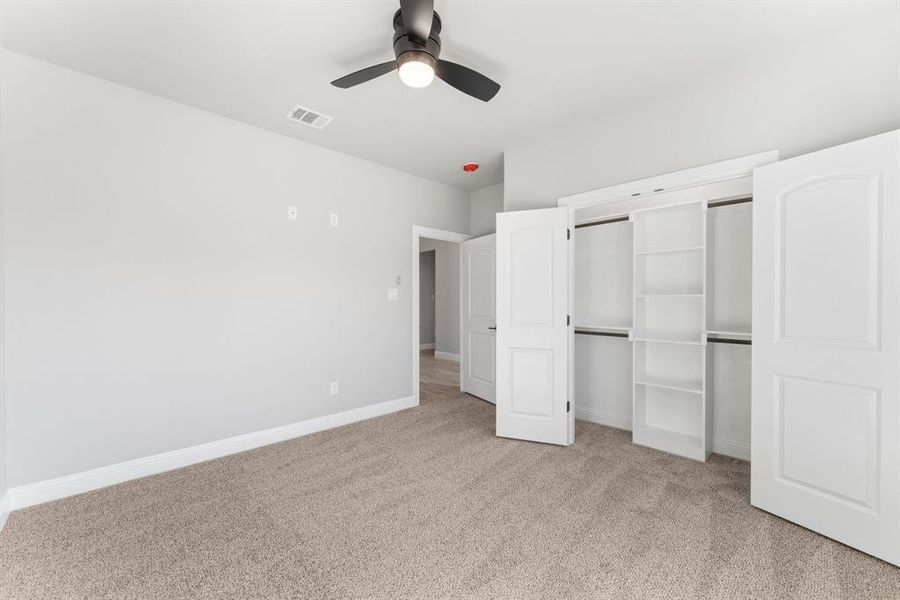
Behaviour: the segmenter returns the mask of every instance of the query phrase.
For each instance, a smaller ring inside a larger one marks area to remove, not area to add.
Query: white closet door
[[[570,284],[569,277],[569,212],[567,208],[546,209],[497,214],[497,435],[539,442],[567,445],[574,441],[574,420],[569,408],[570,345],[568,321]]]
[[[462,261],[462,338],[463,348],[461,390],[495,404],[496,341],[495,337],[496,321],[496,296],[495,292],[496,276],[496,236],[492,234],[461,243]]]
[[[900,302],[897,285],[900,273],[900,131],[886,134],[758,168],[754,178],[752,364],[752,504],[894,564],[900,564]]]

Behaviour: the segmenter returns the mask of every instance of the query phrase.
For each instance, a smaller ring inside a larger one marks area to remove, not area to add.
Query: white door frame
[[[420,370],[419,329],[420,319],[418,298],[419,294],[419,275],[418,260],[421,237],[454,243],[460,243],[472,237],[468,234],[422,226],[412,225],[412,275],[411,282],[412,330],[411,344],[412,352],[412,387],[415,404],[419,405],[419,380]],[[461,344],[460,351],[460,359],[463,360],[463,349]],[[462,277],[460,268],[460,282]],[[460,312],[462,305],[460,301]],[[461,323],[461,312],[459,320]]]
[[[628,216],[630,212],[648,206],[654,206],[654,198],[662,194],[717,183],[722,183],[752,176],[755,168],[778,161],[779,150],[766,151],[695,167],[567,196],[558,199],[557,206],[569,208],[571,222],[575,225],[611,217]],[[580,410],[579,400],[574,394],[574,360],[572,360],[569,374],[570,394],[573,410],[579,418],[619,428],[632,429],[630,413],[627,421],[598,418]],[[587,218],[577,219],[575,212],[579,209],[609,205]],[[570,272],[569,286],[570,302],[574,300],[574,267]],[[574,355],[574,327],[569,329],[570,351]],[[570,247],[570,264],[574,265],[574,243]],[[750,451],[748,447],[742,450],[748,459]],[[630,340],[633,330],[628,329]],[[714,442],[713,452],[718,452]]]

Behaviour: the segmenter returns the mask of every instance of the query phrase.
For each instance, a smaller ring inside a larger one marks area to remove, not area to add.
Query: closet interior
[[[634,443],[703,461],[713,452],[749,460],[752,226],[752,177],[748,177],[672,191],[657,190],[652,194],[575,210],[574,253],[574,403],[577,417],[632,431]]]

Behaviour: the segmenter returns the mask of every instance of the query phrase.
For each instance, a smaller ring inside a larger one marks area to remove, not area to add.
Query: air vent
[[[288,119],[320,130],[329,124],[333,119],[333,117],[319,113],[302,106],[297,105],[287,116]]]

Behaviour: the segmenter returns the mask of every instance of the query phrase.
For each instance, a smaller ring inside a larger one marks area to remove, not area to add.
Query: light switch
[[[291,220],[298,220],[298,211],[297,207],[292,206],[288,206],[288,218]]]
[[[387,297],[389,301],[394,301],[398,300],[398,289],[396,288],[389,288],[387,291]]]
[[[338,227],[338,215],[339,214],[333,213],[331,214],[330,215],[330,226],[333,227]]]

